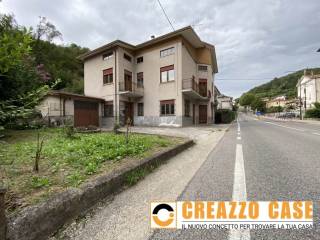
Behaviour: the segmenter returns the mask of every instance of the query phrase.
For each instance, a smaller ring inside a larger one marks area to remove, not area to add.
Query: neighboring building
[[[58,91],[51,91],[41,102],[37,108],[40,111],[43,118],[48,120],[50,125],[60,125],[64,124],[69,121],[75,125],[76,127],[93,125],[92,126],[102,126],[102,110],[104,106],[104,99],[93,97],[86,96]]]
[[[217,109],[225,109],[232,110],[233,108],[233,98],[222,94],[221,93],[218,97],[217,95],[217,103],[218,101]]]
[[[214,81],[214,74],[218,72],[214,46],[202,41],[191,27],[186,27],[181,29],[150,40],[137,45],[132,45],[119,40],[114,41],[80,56],[84,63],[84,94],[105,99],[104,116],[110,118],[103,118],[103,126],[113,126],[114,121],[124,124],[129,119],[133,120],[133,125],[168,126],[182,126],[203,123],[212,123],[214,118]]]
[[[270,100],[266,102],[266,106],[267,108],[276,107],[280,107],[278,106],[285,107],[286,105],[286,97],[284,96],[276,96],[278,97],[273,98]]]
[[[299,80],[296,86],[297,87],[298,99],[302,99],[301,100],[303,108],[308,109],[313,107],[315,102],[320,102],[320,75],[314,75],[312,71],[308,75],[307,70],[305,70],[303,75]]]

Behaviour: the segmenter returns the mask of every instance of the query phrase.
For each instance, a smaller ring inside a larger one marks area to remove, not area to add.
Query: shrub
[[[307,118],[320,118],[320,103],[316,102],[314,105],[315,107],[306,111],[305,116]]]
[[[220,123],[230,123],[235,119],[236,115],[237,114],[233,111],[226,109],[220,109],[215,112],[215,123],[219,124]]]

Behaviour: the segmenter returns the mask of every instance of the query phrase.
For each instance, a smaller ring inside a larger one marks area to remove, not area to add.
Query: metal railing
[[[188,90],[190,89],[194,91],[203,97],[211,97],[211,92],[206,90],[207,89],[202,89],[196,81],[194,77],[193,78],[183,79],[182,82],[182,89],[184,90]]]
[[[119,82],[119,92],[127,92],[139,95],[143,95],[144,89],[143,85],[138,83],[138,84],[134,82]]]

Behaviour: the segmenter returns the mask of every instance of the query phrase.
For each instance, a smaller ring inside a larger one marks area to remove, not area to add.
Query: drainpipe
[[[0,239],[6,239],[7,223],[5,212],[5,200],[6,188],[2,186],[0,186]]]
[[[115,70],[114,85],[115,90],[114,105],[115,106],[114,109],[115,109],[114,118],[115,124],[118,124],[118,106],[117,89],[117,52],[115,48],[114,52],[115,58],[114,56],[115,62]]]

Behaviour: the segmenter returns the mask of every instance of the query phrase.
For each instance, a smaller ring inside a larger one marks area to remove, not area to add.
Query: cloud
[[[297,0],[245,0],[205,0],[201,1],[185,0],[161,0],[162,4],[176,29],[192,24],[202,39],[216,45],[219,71],[215,79],[237,79],[235,80],[217,80],[216,83],[222,92],[229,95],[237,96],[253,87],[277,76],[284,75],[286,71],[296,70],[307,67],[313,67],[320,63],[320,54],[315,52],[320,46],[320,33],[319,29],[320,17],[320,5],[318,0],[301,1]],[[63,34],[64,44],[74,42],[82,46],[94,48],[113,40],[120,39],[135,44],[145,41],[152,35],[160,35],[172,30],[156,0],[137,0],[133,1],[121,0],[75,0],[69,1],[57,0],[53,1],[33,0],[26,1],[12,0],[3,0],[0,4],[0,11],[14,13],[19,24],[30,26],[36,26],[39,16],[46,16]],[[256,79],[246,81],[240,80],[245,78]]]

